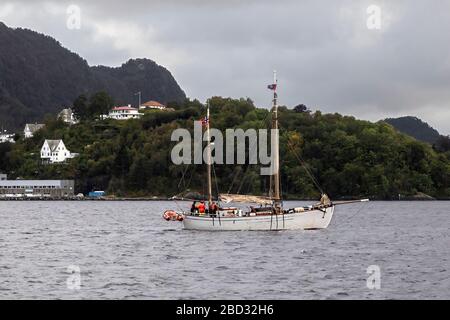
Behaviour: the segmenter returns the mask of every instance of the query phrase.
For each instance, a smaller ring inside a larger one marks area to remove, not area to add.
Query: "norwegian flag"
[[[277,87],[277,84],[270,84],[272,85],[268,85],[268,89],[270,90],[274,90],[275,91]]]
[[[209,123],[209,119],[206,115],[201,121],[202,121],[202,125],[205,126]]]

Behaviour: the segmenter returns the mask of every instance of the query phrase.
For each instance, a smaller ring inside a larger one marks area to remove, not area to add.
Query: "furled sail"
[[[271,204],[272,200],[271,199],[267,197],[250,195],[230,194],[221,194],[220,196],[220,200],[226,203],[234,202],[237,203],[246,203],[265,204]]]
[[[320,203],[317,205],[328,206],[332,204],[332,203],[330,199],[327,194],[322,194],[322,196],[320,200]]]

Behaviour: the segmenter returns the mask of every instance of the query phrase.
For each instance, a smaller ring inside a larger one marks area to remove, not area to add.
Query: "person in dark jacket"
[[[218,205],[214,202],[212,202],[209,208],[209,213],[212,215],[216,215],[218,210]]]
[[[191,207],[191,213],[196,213],[197,211],[197,203],[198,202],[194,201]]]

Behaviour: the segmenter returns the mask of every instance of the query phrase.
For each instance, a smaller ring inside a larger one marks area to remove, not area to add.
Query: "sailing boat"
[[[366,199],[353,201],[333,202],[323,193],[320,202],[315,205],[284,209],[280,191],[279,142],[279,136],[275,141],[273,148],[275,173],[271,178],[271,189],[275,192],[269,197],[264,197],[226,194],[219,197],[223,203],[238,202],[259,204],[261,207],[252,207],[247,211],[234,207],[220,207],[213,201],[212,190],[211,163],[210,112],[207,104],[207,115],[205,119],[207,140],[207,178],[208,188],[207,210],[196,210],[194,204],[190,212],[177,212],[170,209],[163,213],[163,218],[169,221],[181,221],[185,229],[211,231],[248,231],[281,230],[308,230],[325,229],[330,225],[336,206],[346,204],[370,201]],[[276,71],[274,74],[274,83],[267,87],[273,91],[273,101],[272,113],[273,117],[272,128],[277,130],[279,126],[278,121],[278,104]]]

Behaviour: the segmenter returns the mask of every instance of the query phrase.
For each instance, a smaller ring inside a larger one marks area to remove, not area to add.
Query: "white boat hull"
[[[249,217],[225,217],[217,218],[186,215],[183,221],[184,228],[190,230],[219,231],[259,231],[282,230],[301,230],[324,229],[328,227],[332,219],[334,211],[334,206],[328,208],[323,211],[317,210],[309,211],[298,213],[290,213],[282,215],[272,215]]]

